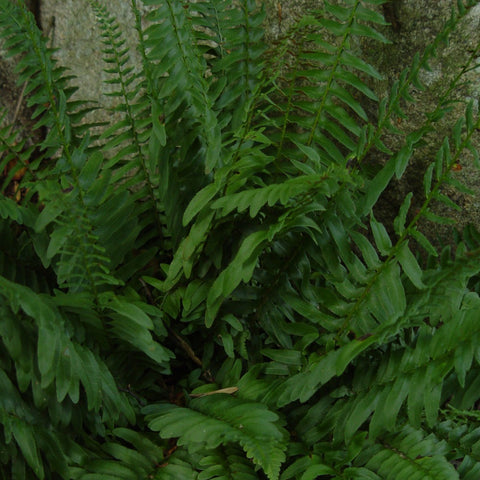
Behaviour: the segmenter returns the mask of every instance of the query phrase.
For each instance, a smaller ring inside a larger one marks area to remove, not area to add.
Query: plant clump
[[[18,56],[18,79],[33,113],[34,129],[45,132],[33,146],[21,140],[10,125],[0,129],[0,438],[0,478],[104,480],[123,479],[269,479],[477,479],[480,473],[479,303],[480,237],[473,227],[457,234],[455,249],[437,249],[421,231],[421,221],[453,224],[432,210],[437,201],[455,209],[460,208],[442,192],[444,187],[467,191],[453,173],[466,150],[480,166],[472,140],[479,133],[480,119],[471,101],[423,172],[423,191],[405,194],[391,223],[376,218],[373,211],[393,180],[402,178],[415,151],[448,111],[456,86],[474,65],[480,44],[417,129],[404,133],[396,119],[405,117],[402,106],[411,101],[410,88],[423,88],[418,75],[478,1],[458,1],[442,32],[401,74],[385,98],[378,99],[367,82],[382,77],[354,48],[358,39],[387,43],[379,28],[386,23],[378,8],[383,0],[326,1],[301,19],[271,48],[264,41],[264,11],[254,0],[144,1],[152,10],[144,27],[136,0],[131,0],[142,64],[140,73],[131,66],[121,27],[100,0],[89,1],[101,28],[110,92],[119,99],[115,124],[99,126],[83,121],[92,108],[88,100],[76,100],[67,68],[61,67],[22,1],[0,0],[0,35],[10,56]],[[374,168],[369,160],[380,152],[386,160]],[[399,138],[394,151],[384,141],[387,136]],[[365,102],[375,106],[375,116],[366,113]]]

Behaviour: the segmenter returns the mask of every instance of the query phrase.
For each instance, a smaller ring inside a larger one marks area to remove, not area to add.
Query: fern
[[[404,132],[395,119],[407,119],[405,104],[414,101],[410,89],[424,90],[419,75],[478,1],[459,1],[438,37],[400,75],[384,99],[377,98],[371,85],[382,76],[358,54],[359,41],[388,42],[381,32],[386,23],[375,0],[326,1],[303,17],[274,45],[264,43],[265,12],[254,0],[181,2],[148,0],[151,11],[144,26],[138,3],[131,0],[142,65],[132,65],[121,26],[102,1],[89,1],[100,27],[109,94],[117,99],[110,126],[86,122],[86,114],[98,107],[75,96],[74,80],[58,62],[23,3],[0,0],[0,35],[9,55],[16,56],[18,82],[23,84],[41,142],[30,146],[11,125],[0,128],[0,390],[1,478],[138,479],[387,479],[392,478],[471,479],[478,478],[479,327],[479,234],[472,226],[455,234],[455,245],[439,249],[421,228],[425,221],[456,227],[450,218],[437,214],[436,204],[460,209],[445,193],[445,188],[471,193],[455,176],[455,167],[468,151],[479,166],[474,138],[480,127],[479,116],[471,102],[438,144],[435,156],[425,166],[422,191],[408,192],[393,219],[381,216],[376,208],[394,179],[403,179],[412,158],[450,110],[454,92],[478,57],[479,43],[417,130]]]
[[[278,417],[275,413],[269,411],[264,405],[241,401],[230,397],[219,398],[214,395],[192,400],[188,409],[169,405],[150,406],[145,409],[150,428],[155,431],[159,431],[161,436],[166,438],[179,437],[177,443],[179,447],[186,445],[194,451],[203,446],[210,450],[217,448],[221,444],[237,443],[242,447],[246,454],[254,463],[262,468],[269,478],[277,478],[280,466],[286,457],[284,453],[286,432],[277,425]],[[212,416],[213,409],[217,412]]]

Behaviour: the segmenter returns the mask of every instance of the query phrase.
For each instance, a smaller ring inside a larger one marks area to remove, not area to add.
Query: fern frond
[[[42,163],[29,164],[29,171],[36,166],[36,176],[32,191],[39,193],[40,201],[52,202],[49,208],[41,212],[35,223],[35,229],[39,234],[51,222],[58,219],[63,235],[61,250],[63,255],[58,264],[58,275],[60,284],[69,286],[74,290],[86,288],[96,293],[99,286],[111,283],[118,283],[109,273],[108,265],[109,261],[95,234],[91,214],[92,205],[88,203],[88,194],[93,182],[99,185],[98,179],[92,178],[91,166],[93,162],[98,167],[98,160],[87,162],[90,153],[89,146],[90,140],[89,135],[79,135],[76,129],[79,107],[78,102],[68,101],[75,89],[68,86],[69,78],[64,75],[65,69],[57,66],[52,56],[53,52],[46,46],[46,40],[41,34],[31,14],[24,5],[20,6],[9,3],[2,9],[1,24],[7,26],[0,31],[9,41],[17,46],[10,52],[20,53],[24,56],[18,61],[19,81],[27,81],[25,92],[28,96],[30,105],[37,105],[33,116],[39,118],[36,127],[44,126],[48,128],[48,133],[42,145],[46,155],[57,158],[57,171],[63,174],[61,185],[57,180],[50,181],[39,169]],[[42,260],[48,266],[52,258],[59,250],[58,235],[50,246],[52,254],[44,252]],[[69,264],[67,268],[62,260],[67,260]],[[83,126],[78,131],[85,131]]]
[[[223,129],[234,131],[247,119],[249,112],[240,106],[249,106],[248,99],[258,95],[258,89],[263,81],[261,74],[263,67],[263,55],[267,47],[263,42],[264,32],[262,26],[265,16],[263,9],[255,1],[245,0],[234,5],[224,0],[212,2],[201,1],[189,7],[193,11],[192,20],[194,24],[199,46],[206,49],[207,64],[211,69],[211,87],[215,102],[214,109],[223,116],[218,120]]]
[[[397,435],[385,439],[385,448],[374,454],[371,459],[367,462],[366,467],[376,472],[381,476],[385,476],[394,471],[399,478],[407,478],[411,476],[420,476],[427,479],[451,479],[460,478],[457,472],[452,464],[448,462],[442,454],[447,452],[446,445],[431,436],[424,438],[423,432],[416,431],[410,428],[406,428]]]
[[[79,381],[81,381],[86,391],[90,408],[100,409],[102,401],[110,418],[118,418],[120,412],[132,419],[133,412],[125,397],[120,395],[111,374],[105,365],[90,351],[71,339],[66,330],[67,323],[55,306],[45,297],[34,293],[29,289],[0,278],[5,305],[11,307],[11,312],[8,316],[9,323],[5,325],[5,335],[15,326],[15,316],[19,314],[20,309],[35,321],[37,345],[32,345],[33,352],[22,351],[11,354],[15,359],[28,365],[32,358],[37,359],[41,383],[41,388],[47,388],[55,380],[57,388],[57,399],[60,403],[68,394],[74,403],[78,402]],[[23,336],[19,331],[13,338],[19,339]],[[9,336],[4,336],[3,341],[7,341]]]
[[[149,168],[148,152],[146,141],[148,135],[159,136],[158,132],[146,129],[145,121],[141,122],[141,114],[145,107],[140,98],[140,93],[142,86],[141,80],[130,64],[129,52],[122,34],[120,27],[113,17],[99,2],[91,1],[102,31],[103,43],[105,47],[104,54],[104,60],[108,67],[105,71],[111,77],[106,83],[117,87],[107,95],[120,97],[121,103],[113,109],[121,114],[122,118],[111,126],[102,134],[102,138],[109,140],[103,147],[103,151],[118,150],[108,162],[108,167],[114,172],[111,180],[115,183],[121,182],[124,187],[136,188],[134,199],[142,199],[143,205],[137,205],[138,215],[148,210],[153,215],[160,239],[162,235],[162,222],[160,218],[160,210],[155,170]],[[141,191],[138,191],[138,185],[142,185]],[[153,112],[157,117],[159,112]],[[160,143],[165,144],[163,139]]]
[[[152,406],[145,409],[150,429],[158,431],[163,438],[179,437],[178,446],[186,445],[190,448],[197,448],[198,444],[210,449],[214,449],[223,444],[236,443],[242,447],[247,457],[252,459],[254,463],[262,468],[269,479],[278,479],[280,466],[285,457],[285,432],[278,424],[278,416],[272,412],[268,411],[264,405],[246,402],[227,396],[214,395],[192,400],[188,408],[183,408],[172,405],[164,405]],[[223,405],[213,414],[212,405],[219,406],[219,402]]]
[[[295,36],[292,40],[295,53],[295,67],[291,75],[287,76],[288,89],[277,88],[278,99],[273,100],[278,107],[281,121],[278,123],[281,134],[278,140],[278,153],[289,150],[288,144],[292,141],[317,151],[324,162],[345,165],[345,158],[354,150],[354,146],[362,131],[362,124],[368,121],[366,114],[360,102],[355,96],[361,95],[376,100],[376,96],[367,86],[363,77],[381,78],[379,74],[369,65],[359,59],[352,51],[357,38],[365,36],[386,42],[385,38],[370,26],[366,26],[364,22],[368,21],[369,25],[382,24],[384,19],[368,6],[356,0],[348,6],[335,6],[326,2],[324,11],[317,11],[301,20]]]
[[[137,475],[151,472],[161,455],[159,447],[138,433],[122,428],[115,428],[113,437],[99,446],[95,440],[105,437],[105,427],[133,422],[136,415],[127,394],[121,392],[104,360],[87,345],[78,342],[83,328],[74,323],[72,313],[77,307],[82,313],[81,318],[87,324],[96,321],[99,328],[101,323],[92,310],[85,307],[88,300],[84,295],[76,301],[65,294],[57,299],[35,294],[26,288],[0,278],[2,296],[0,303],[3,321],[0,330],[0,351],[3,359],[7,352],[14,367],[14,376],[9,378],[2,365],[0,376],[3,394],[0,403],[0,418],[5,444],[13,460],[4,459],[2,469],[12,469],[12,475],[28,466],[36,474],[36,478],[47,478],[47,472],[55,472],[63,478],[79,478],[78,473],[101,475],[108,465],[110,473],[130,470]],[[100,336],[85,343],[103,342]],[[91,420],[93,423],[87,435],[85,428]],[[126,448],[125,442],[133,444],[135,448]],[[112,456],[110,460],[105,459],[106,454]]]
[[[200,463],[201,472],[198,477],[199,480],[231,480],[235,479],[242,480],[255,480],[258,478],[256,474],[255,469],[251,462],[243,456],[242,450],[233,446],[228,446],[216,453],[203,457]]]
[[[173,357],[173,353],[162,345],[152,337],[153,330],[166,336],[166,331],[161,322],[162,312],[154,307],[143,304],[139,302],[132,302],[132,299],[128,299],[113,295],[104,294],[102,297],[102,306],[105,310],[110,311],[108,315],[111,327],[111,333],[116,337],[129,343],[144,353],[162,367],[168,370],[168,360]],[[153,316],[155,323],[152,320]]]
[[[201,120],[203,131],[198,130],[196,135],[200,138],[204,148],[204,166],[209,172],[219,161],[220,148],[216,115],[212,108],[212,102],[209,96],[207,83],[204,78],[205,62],[198,50],[186,9],[179,3],[167,1],[160,4],[158,8],[150,18],[151,21],[160,20],[146,29],[146,44],[148,60],[155,63],[158,85],[157,101],[161,104],[167,96],[171,97],[175,91],[175,102],[168,103],[168,108],[163,112],[166,118],[178,117],[177,109],[182,108],[183,102],[187,100],[191,110],[186,111],[183,126],[187,125],[192,121],[194,125]],[[153,1],[146,4],[158,4]],[[180,78],[183,83],[178,83]],[[173,31],[174,35],[169,34]]]

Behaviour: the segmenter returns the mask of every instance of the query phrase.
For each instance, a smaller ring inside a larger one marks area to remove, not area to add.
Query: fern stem
[[[157,228],[160,242],[163,237],[162,223],[160,217],[160,213],[157,207],[157,200],[155,190],[141,145],[138,136],[139,131],[129,98],[129,91],[127,85],[127,81],[122,68],[122,61],[117,47],[115,43],[115,39],[107,13],[96,1],[91,0],[91,4],[96,11],[99,18],[102,22],[105,30],[108,36],[108,42],[114,56],[114,60],[116,67],[116,74],[120,84],[121,95],[126,109],[125,116],[127,118],[133,138],[134,147],[136,151],[136,156],[140,163],[144,178],[146,182],[152,207],[155,223]],[[135,11],[135,0],[131,1]],[[138,8],[135,15],[138,16]]]
[[[281,135],[278,147],[277,149],[276,158],[279,159],[282,151],[283,151],[284,143],[286,138],[287,130],[289,123],[289,119],[290,115],[293,110],[294,106],[293,97],[295,89],[295,77],[290,83],[289,89],[287,97],[287,102],[285,114],[281,132]],[[299,57],[297,54],[295,57],[295,63],[294,72],[298,72],[297,71],[299,64]]]
[[[147,93],[149,96],[153,95],[154,89],[154,84],[151,65],[147,57],[146,50],[144,33],[140,13],[137,4],[137,0],[131,0],[131,7],[135,17],[135,29],[137,33],[139,42],[138,47],[141,55],[143,67],[143,72],[147,81]]]
[[[340,60],[343,53],[345,51],[347,42],[351,34],[351,28],[355,18],[357,8],[360,3],[360,0],[356,0],[355,5],[352,7],[350,15],[347,22],[348,27],[344,34],[340,45],[336,51],[336,56],[335,61],[330,71],[329,77],[326,82],[326,86],[318,109],[306,144],[308,147],[312,144],[316,130],[321,118],[327,100],[330,94],[330,89],[334,80],[337,69],[340,64]]]

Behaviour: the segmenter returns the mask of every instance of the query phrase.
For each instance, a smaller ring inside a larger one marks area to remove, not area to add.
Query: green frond
[[[167,108],[162,112],[168,121],[172,118],[178,118],[179,109],[183,109],[185,100],[189,105],[183,125],[196,124],[199,120],[203,125],[203,133],[198,132],[198,136],[205,151],[202,162],[205,169],[210,170],[217,164],[220,150],[219,135],[216,117],[211,100],[208,94],[208,86],[205,77],[206,66],[205,61],[197,47],[191,23],[188,16],[188,9],[184,9],[182,3],[166,1],[161,3],[150,17],[150,21],[161,20],[148,27],[145,33],[146,37],[147,59],[155,65],[156,76],[155,80],[158,84],[156,99],[160,105],[165,102],[166,96],[170,97],[175,93],[175,102],[169,102]],[[153,1],[146,4],[158,4]],[[174,35],[169,34],[174,31]]]
[[[241,446],[247,457],[264,470],[269,479],[278,479],[280,466],[285,457],[285,432],[278,424],[278,416],[274,413],[269,411],[264,405],[247,402],[228,396],[211,395],[192,400],[187,408],[181,408],[174,405],[153,405],[145,409],[150,430],[158,431],[162,438],[179,437],[177,445],[181,446],[185,445],[194,451],[200,447],[204,447],[209,450],[213,450],[224,444],[235,443]],[[212,408],[213,404],[217,410],[214,414]]]
[[[192,21],[198,26],[195,30],[200,48],[206,49],[207,64],[211,69],[211,85],[213,97],[215,101],[214,109],[222,115],[219,122],[223,129],[228,125],[230,130],[235,131],[247,118],[248,112],[237,105],[248,105],[247,99],[258,95],[257,89],[262,83],[261,73],[264,61],[263,57],[266,47],[263,42],[264,32],[261,24],[265,18],[263,10],[255,1],[244,0],[236,4],[223,0],[211,2],[202,1],[189,6],[193,11],[200,14],[192,16]]]
[[[448,451],[444,443],[430,436],[424,437],[423,433],[407,427],[405,430],[396,435],[385,439],[385,447],[375,453],[366,464],[367,468],[373,470],[382,478],[387,478],[393,474],[398,478],[409,478],[414,477],[430,479],[451,479],[460,478],[452,464],[448,462],[442,454]]]
[[[105,140],[104,151],[115,151],[113,157],[108,160],[108,169],[113,172],[112,179],[114,183],[120,182],[124,185],[135,189],[135,195],[126,201],[124,208],[118,210],[118,216],[115,220],[116,224],[120,217],[125,217],[126,202],[130,203],[141,198],[144,204],[139,211],[138,205],[136,215],[145,216],[145,210],[149,211],[149,218],[153,218],[159,238],[163,235],[162,227],[160,201],[156,176],[156,167],[152,168],[148,159],[149,150],[145,140],[147,136],[162,136],[166,134],[155,132],[155,121],[152,128],[152,122],[144,119],[150,112],[147,100],[141,97],[142,81],[135,72],[129,57],[129,49],[125,45],[125,40],[119,25],[105,7],[98,2],[92,1],[91,4],[96,14],[102,33],[104,60],[108,68],[104,69],[111,77],[106,83],[116,86],[108,95],[120,98],[120,104],[113,110],[121,115],[121,119],[104,131],[101,138]],[[138,238],[141,233],[140,227],[136,233]],[[160,112],[151,112],[158,118]],[[143,186],[139,192],[138,185]],[[159,142],[164,145],[164,139]]]
[[[383,18],[369,6],[359,1],[355,1],[345,5],[335,5],[325,2],[324,10],[319,10],[303,18],[287,40],[291,45],[289,51],[291,55],[295,55],[293,71],[287,73],[285,79],[279,78],[273,101],[276,108],[272,111],[273,117],[269,116],[269,123],[278,122],[279,131],[277,156],[281,151],[290,152],[289,143],[294,142],[314,149],[325,164],[335,163],[345,166],[345,158],[355,151],[357,142],[362,133],[362,127],[369,121],[359,98],[365,96],[376,101],[376,97],[366,84],[366,77],[379,79],[381,75],[354,53],[355,44],[363,37],[373,38],[378,41],[387,42],[385,38],[375,30],[374,24],[383,24]],[[294,155],[300,160],[304,155],[304,151]],[[282,83],[287,84],[289,88],[283,88]]]
[[[241,480],[254,480],[258,478],[256,474],[255,469],[250,461],[244,457],[242,450],[233,446],[226,446],[216,453],[203,457],[200,463],[201,472],[198,476],[198,480],[232,480],[236,479]]]
[[[33,226],[36,233],[41,233],[53,221],[58,222],[62,234],[54,236],[41,256],[43,264],[48,266],[54,257],[59,284],[68,286],[74,290],[86,288],[95,293],[101,284],[119,283],[110,274],[108,266],[110,260],[98,242],[91,216],[90,194],[99,194],[92,187],[93,182],[98,189],[100,182],[95,177],[99,169],[98,156],[87,162],[91,152],[89,135],[77,135],[79,103],[68,101],[75,90],[68,86],[69,78],[64,75],[65,69],[56,66],[52,54],[31,15],[24,6],[10,4],[2,9],[1,21],[9,26],[1,31],[8,38],[7,43],[15,42],[16,47],[12,53],[23,54],[18,63],[19,81],[27,82],[25,91],[29,104],[37,106],[33,116],[38,119],[36,127],[48,127],[48,132],[40,148],[45,151],[38,160],[30,162],[31,151],[18,157],[27,169],[25,188],[29,188],[31,195],[38,193],[39,201],[49,203],[49,207],[38,214]],[[63,174],[61,183],[48,176],[41,159],[51,155],[57,159],[56,172]],[[8,21],[14,17],[15,22]],[[18,188],[24,187],[22,182]]]

